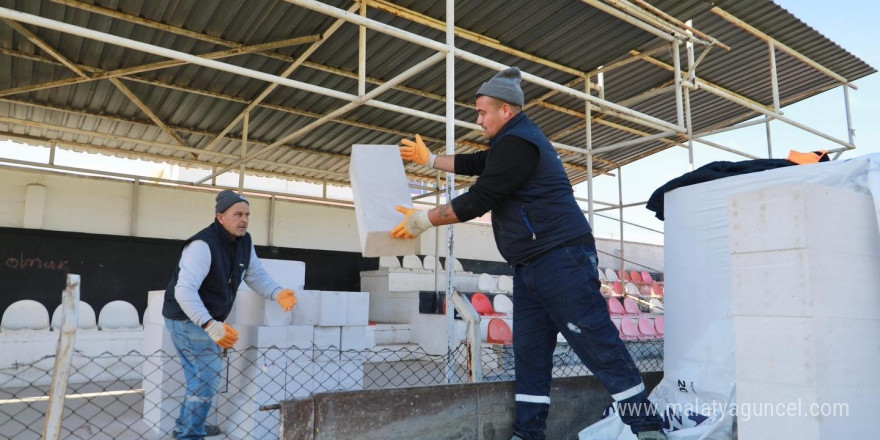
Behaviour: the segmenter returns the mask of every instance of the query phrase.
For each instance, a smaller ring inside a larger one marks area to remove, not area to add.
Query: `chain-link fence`
[[[358,351],[344,351],[327,347],[297,348],[253,348],[229,351],[224,355],[219,393],[214,399],[207,422],[222,433],[216,438],[243,439],[278,439],[280,431],[279,402],[327,391],[423,386],[467,382],[467,349],[462,343],[451,355],[431,355],[416,346],[401,345]],[[133,351],[123,355],[87,356],[77,352],[74,356],[61,427],[61,439],[172,439],[186,386],[181,366],[176,353],[156,352],[148,355]],[[40,439],[46,413],[55,357],[49,356],[30,363],[14,365],[0,370],[0,438],[20,440]],[[481,360],[485,381],[512,380],[514,365],[512,346],[483,345]],[[663,366],[663,340],[627,342],[627,346],[642,371],[660,371]],[[560,342],[554,354],[554,377],[560,377],[590,374],[566,344]]]

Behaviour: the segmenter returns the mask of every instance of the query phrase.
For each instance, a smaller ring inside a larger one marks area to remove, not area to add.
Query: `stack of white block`
[[[281,286],[294,288],[299,302],[291,313],[285,313],[275,301],[267,300],[243,284],[227,322],[239,331],[239,339],[234,352],[229,354],[223,377],[230,381],[223,383],[215,406],[220,416],[210,415],[209,422],[219,424],[228,438],[241,439],[277,438],[277,413],[259,410],[260,406],[328,390],[358,389],[363,387],[363,368],[369,305],[369,292],[338,292],[303,290],[304,276],[304,263],[278,260],[263,260],[264,267]],[[148,311],[145,315],[145,354],[148,358],[145,364],[144,379],[145,394],[144,421],[162,432],[171,431],[183,394],[183,375],[161,313],[164,291],[150,292]]]
[[[435,274],[434,270],[417,269],[418,256],[412,255],[404,258],[404,265],[408,268],[395,268],[387,267],[372,271],[364,271],[360,272],[361,288],[371,293],[369,319],[375,322],[405,324],[412,323],[418,315],[419,291],[434,291],[436,287],[445,293],[447,276],[444,270],[437,275],[435,287]],[[455,275],[455,288],[462,292],[475,292],[480,291],[481,274],[456,270]],[[483,274],[483,284],[497,287],[497,280],[489,274]],[[433,261],[433,257],[428,256],[425,261]],[[460,266],[456,259],[456,267]]]
[[[736,357],[736,378],[739,438],[746,440],[784,437],[809,440],[818,439],[866,438],[880,431],[880,420],[875,416],[880,410],[880,378],[875,369],[880,363],[880,331],[880,236],[871,198],[866,194],[811,184],[775,187],[733,195],[729,200],[729,215]]]

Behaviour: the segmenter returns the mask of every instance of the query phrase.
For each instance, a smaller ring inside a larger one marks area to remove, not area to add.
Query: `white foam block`
[[[269,259],[265,259],[261,258],[260,260],[264,270],[284,289],[292,289],[297,291],[304,286],[305,272],[305,263],[300,261]]]
[[[321,292],[316,290],[302,290],[297,292],[297,303],[292,312],[292,324],[297,325],[317,325],[321,306]]]
[[[371,257],[418,254],[419,239],[393,239],[390,234],[391,230],[403,220],[404,216],[395,210],[396,205],[412,208],[412,202],[398,145],[353,145],[349,170],[362,253],[366,257]]]
[[[347,313],[345,323],[345,325],[354,326],[364,326],[368,324],[369,312],[369,292],[345,292],[347,299]]]
[[[339,352],[341,344],[341,328],[335,326],[331,327],[317,326],[314,329],[314,340],[315,352],[313,358],[316,361],[335,361],[339,359]]]
[[[284,326],[291,325],[293,317],[292,312],[285,312],[277,301],[273,300],[268,300],[261,295],[251,290],[243,289],[238,291],[232,310],[226,321],[232,324],[259,326]]]
[[[348,292],[324,291],[320,291],[320,303],[318,321],[318,326],[341,326],[346,324],[348,301]]]
[[[345,326],[341,327],[341,350],[356,350],[358,351],[365,350],[367,346],[366,336],[366,332],[367,325],[361,326]]]

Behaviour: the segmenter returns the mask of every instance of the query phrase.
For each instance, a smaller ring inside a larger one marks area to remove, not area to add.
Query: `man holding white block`
[[[516,391],[516,411],[513,440],[543,440],[550,401],[549,394],[557,332],[561,332],[582,361],[600,380],[619,404],[621,418],[641,440],[666,440],[661,419],[650,402],[640,374],[610,318],[606,303],[599,290],[596,249],[590,226],[574,198],[572,188],[559,156],[545,135],[522,111],[524,100],[519,69],[512,67],[503,70],[481,86],[476,99],[477,121],[490,141],[490,149],[472,154],[434,156],[417,134],[415,141],[405,139],[400,150],[402,159],[443,171],[480,176],[470,190],[447,204],[428,211],[396,207],[406,218],[391,232],[394,238],[413,239],[431,227],[468,221],[491,210],[495,240],[501,254],[514,269],[514,340]]]
[[[217,426],[206,426],[206,420],[211,404],[220,384],[220,372],[222,368],[221,351],[233,347],[238,339],[238,332],[224,321],[231,311],[239,285],[243,281],[255,291],[268,299],[275,299],[287,313],[298,303],[295,294],[291,289],[282,289],[263,268],[255,252],[250,235],[247,231],[250,211],[247,199],[231,190],[225,190],[216,195],[215,222],[185,241],[179,264],[166,289],[162,312],[168,329],[181,361],[187,383],[185,397],[173,434],[179,440],[193,440],[219,434]]]

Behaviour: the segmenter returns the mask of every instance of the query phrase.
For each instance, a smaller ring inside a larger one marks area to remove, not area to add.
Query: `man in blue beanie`
[[[218,390],[222,365],[221,350],[232,348],[238,340],[238,332],[224,321],[231,311],[239,285],[243,281],[252,289],[268,299],[275,300],[288,312],[296,305],[297,300],[294,291],[280,287],[263,268],[256,254],[247,228],[249,223],[249,201],[241,195],[231,190],[224,190],[216,196],[214,223],[185,241],[179,263],[166,289],[162,312],[173,343],[180,358],[186,380],[185,397],[172,435],[179,440],[194,440],[220,434],[219,427],[205,424],[212,401]]]
[[[611,320],[606,303],[599,290],[596,249],[590,226],[574,198],[572,187],[558,155],[548,139],[522,111],[524,99],[519,68],[511,67],[503,70],[481,86],[476,95],[477,121],[490,141],[490,150],[469,154],[433,155],[417,134],[415,141],[404,139],[400,157],[427,167],[454,173],[480,176],[469,190],[445,205],[427,211],[396,207],[406,217],[391,233],[396,238],[415,238],[431,227],[468,221],[491,211],[495,240],[501,254],[514,269],[514,344],[516,391],[516,411],[513,440],[543,440],[550,403],[549,394],[557,332],[561,333],[581,360],[603,384],[617,402],[621,418],[641,440],[666,440],[661,419],[650,402],[640,374]]]

